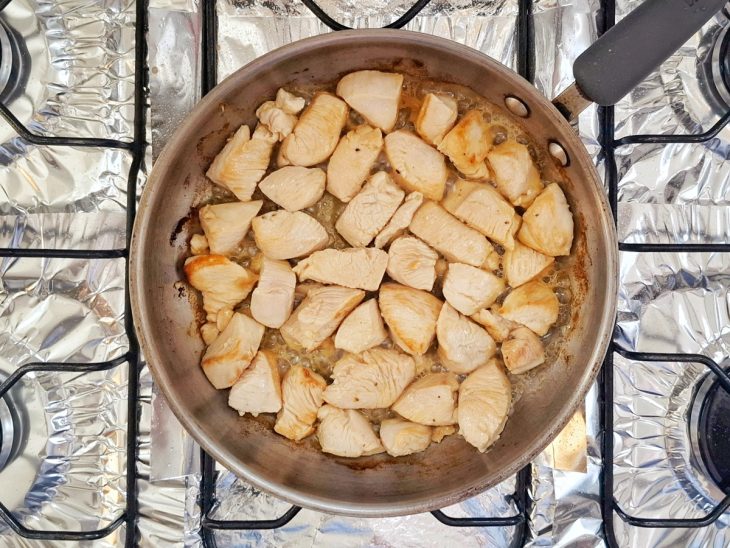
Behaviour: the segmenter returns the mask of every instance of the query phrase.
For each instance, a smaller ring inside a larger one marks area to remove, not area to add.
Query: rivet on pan
[[[548,151],[552,157],[556,159],[560,164],[561,166],[566,167],[569,165],[569,158],[567,153],[561,144],[555,141],[549,141]]]
[[[530,114],[529,109],[525,103],[517,97],[511,96],[507,96],[504,101],[505,105],[510,112],[515,115],[523,118],[527,118]]]

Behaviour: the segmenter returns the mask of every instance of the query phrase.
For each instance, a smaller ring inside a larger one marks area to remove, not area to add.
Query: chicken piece
[[[452,426],[438,426],[432,428],[432,432],[431,441],[435,443],[439,443],[447,436],[454,434],[456,431],[456,427]]]
[[[447,156],[460,173],[471,178],[485,178],[490,174],[485,159],[492,146],[493,137],[490,127],[484,120],[483,114],[479,111],[470,110],[462,118],[445,136],[438,146],[438,150]]]
[[[539,281],[533,281],[522,285],[508,294],[498,313],[505,318],[526,326],[540,336],[544,336],[557,319],[559,310],[559,302],[553,290],[547,285]]]
[[[387,335],[376,299],[370,299],[360,305],[346,317],[340,326],[335,336],[334,342],[335,348],[341,349],[354,354],[360,353],[379,345],[387,339]]]
[[[509,140],[495,146],[486,156],[492,169],[497,189],[515,206],[528,207],[542,190],[543,186],[539,172],[534,164],[527,147],[514,141]]]
[[[459,390],[458,422],[461,434],[467,442],[476,447],[482,453],[499,438],[506,422],[511,403],[511,385],[498,360],[494,359],[472,372],[462,383]]]
[[[207,349],[203,356],[201,363],[204,373],[213,386],[218,389],[227,388],[234,384],[251,362],[258,350],[265,328],[254,320],[243,314],[235,313],[226,327]]]
[[[424,99],[418,114],[415,124],[416,129],[419,135],[428,143],[435,146],[439,145],[445,136],[451,129],[456,121],[458,113],[458,108],[457,101],[453,98],[448,96],[429,93]]]
[[[537,277],[549,267],[554,262],[554,258],[538,252],[516,241],[513,250],[507,250],[504,255],[503,261],[505,276],[508,284],[512,287],[517,287]]]
[[[289,114],[298,115],[304,108],[306,103],[305,99],[288,92],[284,88],[280,88],[277,92],[275,103],[278,108]]]
[[[401,396],[392,406],[392,410],[410,421],[431,426],[451,425],[457,423],[457,393],[459,385],[456,375],[452,373],[430,373],[420,378],[407,387]]]
[[[211,322],[207,322],[200,327],[200,333],[202,338],[205,345],[208,346],[213,343],[220,333],[220,331],[215,323]]]
[[[189,246],[191,254],[196,255],[209,255],[209,245],[207,239],[204,235],[200,234],[196,234],[191,237]]]
[[[275,260],[264,257],[261,267],[259,281],[252,294],[250,308],[252,316],[260,323],[271,328],[280,328],[290,316],[293,308],[296,281],[296,276],[287,261]]]
[[[326,247],[329,241],[329,236],[325,228],[314,218],[300,211],[292,212],[278,210],[253,218],[252,225],[256,244],[264,255],[272,259],[284,260],[304,256]]]
[[[521,374],[542,364],[545,360],[544,348],[541,339],[529,329],[525,327],[519,327],[511,332],[508,339],[503,342],[501,349],[502,357],[507,368],[513,374]]]
[[[366,125],[362,125],[348,132],[339,142],[331,157],[327,167],[327,191],[343,202],[349,202],[360,190],[378,157],[383,146],[383,138],[380,130]]]
[[[324,400],[328,403],[343,409],[377,409],[391,406],[415,377],[415,363],[412,357],[391,349],[374,348],[359,354],[348,354],[335,363],[331,377],[334,381],[325,389]]]
[[[305,367],[293,364],[284,376],[281,386],[282,398],[282,407],[278,414],[274,428],[276,433],[293,440],[298,441],[313,433],[318,411],[323,404],[323,392],[326,387],[326,382],[320,375]]]
[[[186,259],[184,269],[188,282],[196,289],[202,293],[203,299],[203,307],[207,314],[216,315],[220,309],[232,308],[247,297],[257,280],[257,276],[245,268],[220,255],[200,255]]]
[[[360,192],[348,203],[335,224],[336,230],[354,247],[366,247],[386,224],[393,215],[404,198],[405,194],[399,187],[394,184],[391,178],[386,172],[380,171],[371,176]]]
[[[291,133],[297,121],[296,115],[305,107],[305,99],[294,95],[281,88],[277,92],[276,101],[267,101],[258,107],[256,111],[256,115],[261,123],[265,126],[276,136],[277,140],[281,141]]]
[[[260,191],[278,205],[291,212],[311,207],[321,199],[325,189],[326,173],[320,168],[308,168],[297,166],[286,166],[275,171],[264,178],[259,184]]]
[[[309,352],[320,346],[329,336],[333,334],[341,322],[363,299],[365,295],[365,291],[335,286],[325,286],[310,291],[286,322],[281,326],[280,331],[286,342],[291,348],[302,349]]]
[[[339,250],[329,248],[314,253],[307,258],[302,260],[294,267],[294,271],[298,276],[300,281],[312,280],[326,284],[333,284],[351,288],[357,288],[376,292],[385,273],[388,262],[388,254],[384,251],[372,248],[348,248]]]
[[[385,451],[373,429],[372,425],[365,416],[353,409],[344,410],[330,405],[325,405],[319,409],[317,416],[320,421],[317,431],[317,437],[323,452],[343,457],[356,457],[373,455]]]
[[[410,192],[415,191],[421,192],[426,198],[438,201],[442,199],[448,174],[444,156],[434,148],[409,131],[405,130],[399,130],[385,136],[385,151],[389,162],[397,175],[396,179],[398,184]]]
[[[521,221],[520,217],[509,202],[503,198],[501,194],[490,185],[486,183],[480,183],[458,179],[452,190],[448,193],[442,204],[446,210],[465,223],[483,234],[493,241],[502,245],[507,249],[511,249],[514,245],[514,236],[519,228]]]
[[[449,371],[459,374],[468,373],[485,364],[496,352],[496,345],[494,341],[484,329],[458,312],[447,302],[443,306],[438,318],[436,333],[438,341],[438,355],[442,363]]]
[[[219,332],[225,330],[225,329],[232,318],[234,313],[232,309],[222,309],[217,313],[216,318],[216,326]]]
[[[249,127],[243,124],[236,132],[213,161],[206,173],[207,177],[217,184],[229,190],[241,201],[250,201],[257,184],[264,175],[268,167],[276,137],[265,127],[259,124],[251,137]]]
[[[451,263],[443,283],[443,295],[447,302],[462,314],[469,316],[492,304],[505,288],[505,284],[503,280],[490,272],[472,266],[459,263]]]
[[[419,192],[412,192],[406,196],[405,200],[396,211],[388,223],[375,238],[374,246],[377,248],[383,248],[395,238],[403,234],[407,229],[410,224],[415,213],[423,202],[423,195]]]
[[[348,116],[348,108],[345,102],[328,93],[320,93],[314,97],[310,104],[304,111],[290,135],[285,138],[281,146],[280,151],[284,158],[293,165],[308,167],[321,163],[329,158],[337,145]]]
[[[403,456],[423,451],[430,445],[432,436],[432,428],[427,426],[400,419],[386,419],[381,422],[380,429],[380,438],[387,453],[394,457]]]
[[[493,251],[492,246],[482,234],[466,226],[439,205],[427,200],[417,211],[409,227],[410,231],[428,244],[450,261],[463,263],[478,267],[483,265]]]
[[[341,97],[370,124],[379,128],[386,132],[391,131],[396,123],[403,80],[403,76],[399,74],[368,70],[364,70],[347,74],[338,83],[336,93]]]
[[[254,358],[250,365],[241,375],[229,392],[228,405],[238,411],[241,416],[248,412],[255,417],[260,413],[277,413],[281,408],[282,403],[281,392],[281,382],[276,357],[272,354],[265,351],[259,351]]]
[[[388,257],[387,273],[393,280],[416,289],[431,291],[436,277],[435,265],[438,259],[438,254],[426,244],[417,238],[410,236],[403,236],[396,239],[389,248]]]
[[[379,294],[379,304],[382,316],[390,331],[392,340],[403,350],[412,355],[422,355],[427,351],[435,336],[436,323],[442,304],[440,300],[428,292],[419,290],[395,283],[386,283],[381,286]]]
[[[564,194],[557,183],[552,183],[539,195],[525,212],[523,216],[523,223],[518,234],[518,238],[522,243],[543,254],[553,256],[569,255],[572,246],[574,226],[572,215]]]
[[[509,333],[520,325],[504,318],[492,310],[487,309],[483,309],[471,316],[471,319],[483,326],[491,337],[498,343],[503,342],[509,335]]]
[[[212,254],[228,256],[233,255],[240,251],[239,247],[248,232],[253,218],[257,215],[263,204],[261,200],[246,202],[235,202],[203,206],[199,212],[199,219],[206,236]]]

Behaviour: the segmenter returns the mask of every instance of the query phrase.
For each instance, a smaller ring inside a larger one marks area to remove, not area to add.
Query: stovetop
[[[0,547],[68,545],[65,539],[95,546],[167,545],[484,546],[719,546],[728,544],[730,378],[724,373],[730,354],[730,207],[730,10],[723,11],[616,107],[588,109],[576,127],[597,164],[617,220],[621,254],[619,308],[614,339],[599,380],[561,439],[513,478],[475,498],[434,513],[386,519],[343,518],[297,508],[251,488],[209,458],[183,432],[152,383],[131,326],[126,279],[129,238],[137,199],[154,156],[201,95],[243,64],[279,46],[338,27],[402,26],[463,42],[516,69],[547,96],[554,96],[571,82],[571,63],[600,33],[637,5],[638,0],[370,0],[366,1],[208,0],[112,0],[96,3],[79,0],[0,0],[0,141]]]

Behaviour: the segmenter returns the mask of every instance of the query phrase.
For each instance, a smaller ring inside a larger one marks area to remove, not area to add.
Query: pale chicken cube
[[[325,405],[318,410],[319,424],[317,428],[317,437],[323,452],[339,456],[352,458],[373,455],[385,451],[379,439],[375,433],[371,424],[366,417],[357,411],[352,409],[343,410],[331,405]]]
[[[431,426],[451,425],[457,423],[457,393],[460,386],[455,373],[430,373],[420,378],[408,386],[391,409],[410,421]]]
[[[334,339],[335,348],[357,354],[379,345],[387,339],[387,335],[376,299],[370,299],[360,305],[347,316],[338,329]]]
[[[263,103],[256,111],[256,115],[261,123],[267,127],[277,138],[280,141],[290,134],[296,124],[297,120],[296,115],[305,107],[305,99],[294,95],[281,88],[277,92],[276,100]]]
[[[540,253],[522,244],[518,240],[512,250],[507,250],[504,255],[503,260],[504,273],[508,284],[512,287],[517,287],[537,277],[553,264],[554,258],[550,256]]]
[[[339,142],[331,157],[327,167],[327,191],[343,202],[349,202],[360,190],[364,182],[368,177],[374,164],[378,157],[383,146],[382,132],[378,129],[366,125],[362,125],[348,132]]]
[[[252,316],[260,323],[271,328],[280,328],[290,316],[293,308],[296,281],[296,277],[288,262],[264,257],[261,266],[258,284],[252,293],[250,307]]]
[[[507,376],[498,360],[494,359],[487,364],[473,371],[462,383],[459,390],[458,422],[461,436],[482,453],[498,439],[506,423],[511,403],[511,385]]]
[[[569,255],[573,241],[574,229],[573,217],[563,192],[557,183],[552,183],[539,195],[525,212],[523,216],[523,223],[518,234],[519,241],[545,255],[556,256]]]
[[[226,327],[207,349],[203,356],[201,363],[204,373],[213,386],[218,389],[227,388],[233,385],[249,365],[257,352],[265,329],[261,324],[243,314],[235,313]]]
[[[480,111],[473,110],[467,112],[462,118],[445,136],[438,146],[438,150],[447,156],[460,173],[471,178],[485,178],[490,174],[485,159],[492,146],[493,136],[489,125],[485,121],[483,115]]]
[[[451,129],[456,121],[458,113],[458,108],[457,101],[453,98],[448,96],[429,93],[424,99],[418,114],[415,124],[416,129],[419,135],[428,143],[435,146],[439,145],[445,136]]]
[[[401,235],[406,231],[412,220],[415,213],[422,204],[424,198],[422,193],[418,192],[412,192],[406,196],[405,200],[396,211],[388,223],[375,238],[374,245],[377,248],[383,248],[395,238]]]
[[[286,322],[281,326],[280,331],[289,347],[311,351],[319,347],[329,336],[333,334],[343,320],[363,299],[365,295],[365,291],[335,286],[325,286],[310,291]]]
[[[450,261],[463,263],[478,267],[483,265],[493,252],[493,248],[484,235],[465,225],[439,205],[427,200],[417,211],[409,228],[412,233],[424,241]]]
[[[325,389],[324,400],[328,403],[343,409],[373,409],[386,408],[393,404],[416,375],[414,358],[395,350],[382,348],[374,348],[359,354],[348,354],[335,363],[332,374],[333,383]]]
[[[392,180],[386,172],[381,171],[374,174],[363,187],[361,191],[349,202],[339,217],[335,225],[336,229],[343,238],[354,247],[366,247],[387,223],[393,215],[404,198],[405,194]]]
[[[479,310],[491,305],[505,289],[505,284],[503,280],[492,273],[472,266],[459,263],[451,263],[443,282],[443,295],[447,302],[462,314],[470,316]]]
[[[211,322],[207,322],[200,327],[200,333],[203,340],[204,344],[208,346],[213,343],[220,333],[216,323]]]
[[[520,217],[509,202],[495,189],[490,184],[469,181],[458,179],[452,190],[448,193],[442,204],[444,208],[456,217],[471,227],[477,230],[494,242],[498,243],[510,250],[515,244],[514,236],[519,228],[521,221]]]
[[[423,451],[430,445],[432,436],[432,431],[431,427],[400,419],[386,419],[381,422],[380,429],[380,438],[387,453],[394,457],[403,456]]]
[[[188,282],[196,289],[202,293],[203,299],[203,307],[206,313],[214,315],[223,309],[232,308],[246,298],[256,283],[257,277],[254,273],[220,255],[200,255],[188,258],[185,262],[184,269]]]
[[[432,435],[431,440],[435,443],[440,443],[445,437],[456,433],[456,427],[452,426],[438,426],[432,428]]]
[[[275,171],[267,176],[258,184],[261,192],[278,205],[291,212],[311,207],[321,199],[324,193],[326,174],[322,169],[296,166],[286,166]]]
[[[501,349],[502,357],[507,368],[512,374],[521,374],[542,364],[545,360],[544,348],[542,342],[538,336],[529,329],[525,327],[519,327],[511,332],[508,339],[503,342]]]
[[[293,165],[308,167],[318,164],[328,159],[336,147],[348,116],[348,109],[347,104],[335,96],[328,93],[320,93],[314,97],[310,104],[303,112],[291,134],[285,138],[281,146],[280,151],[284,158]]]
[[[437,150],[426,143],[414,134],[406,130],[398,130],[385,137],[385,151],[389,162],[396,175],[397,182],[409,192],[419,191],[428,199],[439,201],[443,196],[448,175],[444,156]]]
[[[213,161],[206,173],[207,177],[215,183],[228,189],[241,201],[250,201],[257,184],[264,175],[268,167],[276,138],[266,127],[259,125],[251,136],[248,126],[243,125],[227,143]]]
[[[239,252],[241,243],[250,229],[252,219],[257,215],[263,204],[261,200],[246,202],[235,202],[203,206],[199,212],[199,220],[207,239],[211,254],[231,256]]]
[[[553,290],[543,282],[537,281],[531,281],[515,289],[508,294],[499,310],[499,314],[507,319],[528,327],[538,335],[543,336],[557,320],[559,311],[559,302]]]
[[[325,248],[330,240],[326,229],[315,219],[302,211],[290,212],[283,210],[276,210],[254,218],[252,222],[252,227],[256,244],[264,255],[272,259],[283,260],[305,256],[315,251]]]
[[[312,280],[326,284],[331,284],[371,291],[376,291],[379,287],[388,263],[388,254],[382,250],[371,248],[358,248],[334,249],[330,248],[315,252],[307,258],[302,260],[293,268],[300,281]]]
[[[403,236],[396,239],[390,246],[388,253],[387,273],[393,280],[416,289],[431,291],[436,277],[436,263],[438,259],[438,254],[426,244],[417,238],[410,236]]]
[[[234,312],[232,309],[222,309],[217,313],[216,318],[216,326],[219,331],[223,331],[227,326],[233,316]]]
[[[447,302],[443,306],[438,318],[436,333],[438,341],[438,355],[442,363],[449,371],[459,374],[468,373],[485,364],[496,352],[496,344],[489,334],[480,326],[458,312]]]
[[[371,70],[364,70],[347,74],[338,82],[336,93],[342,98],[369,123],[387,132],[391,131],[396,123],[403,80],[403,75]]]
[[[314,424],[317,418],[317,413],[324,401],[322,395],[327,385],[325,380],[320,375],[305,367],[293,364],[284,376],[281,386],[282,398],[282,407],[278,414],[274,427],[276,433],[293,440],[298,441],[308,436],[314,432]]]
[[[543,186],[539,172],[536,167],[526,146],[514,141],[508,140],[492,148],[486,157],[492,169],[497,189],[515,206],[528,207],[542,190]]]
[[[483,309],[471,316],[471,319],[484,327],[489,335],[498,343],[502,342],[509,336],[509,332],[521,325],[501,317],[498,313],[493,310],[487,309]]]
[[[303,110],[306,104],[305,99],[289,92],[282,88],[280,88],[277,92],[275,103],[278,108],[289,114],[297,115]]]
[[[191,237],[190,242],[190,251],[192,255],[205,255],[209,254],[210,250],[208,242],[206,237],[202,234],[196,234]]]
[[[384,320],[389,329],[393,342],[406,352],[412,355],[422,355],[428,350],[435,337],[437,319],[443,303],[430,293],[395,283],[386,283],[381,286],[379,294],[379,306]]]
[[[277,413],[282,407],[281,386],[281,381],[278,369],[276,357],[272,354],[264,351],[259,351],[254,358],[250,365],[241,375],[229,392],[228,404],[242,416],[248,413],[255,417],[262,413]]]

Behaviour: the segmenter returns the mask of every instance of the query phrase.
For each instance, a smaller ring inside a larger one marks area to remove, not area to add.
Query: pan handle
[[[646,0],[604,34],[577,58],[573,66],[575,82],[554,99],[553,103],[569,119],[573,119],[592,102],[604,106],[613,105],[628,93],[680,47],[726,4],[727,0]]]

